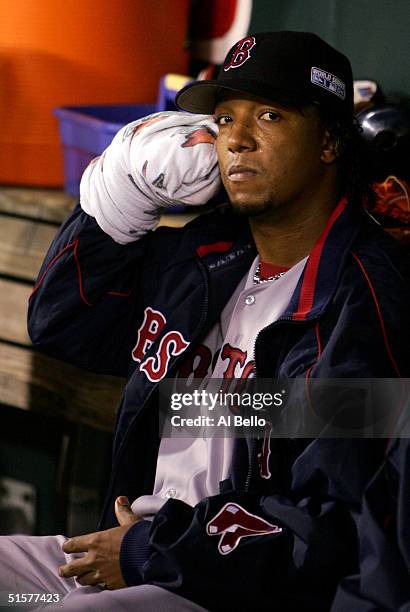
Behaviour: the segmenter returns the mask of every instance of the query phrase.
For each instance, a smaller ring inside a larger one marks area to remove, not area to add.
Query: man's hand
[[[116,499],[115,506],[115,513],[120,526],[106,530],[72,538],[66,541],[62,547],[65,553],[78,553],[83,552],[87,553],[81,558],[59,568],[59,575],[63,577],[77,577],[77,582],[82,585],[94,585],[105,582],[106,587],[112,590],[126,587],[121,572],[119,561],[121,544],[124,536],[130,527],[141,519],[133,513],[127,498],[121,496]]]

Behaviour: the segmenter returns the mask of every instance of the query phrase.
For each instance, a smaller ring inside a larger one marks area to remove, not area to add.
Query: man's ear
[[[321,161],[326,164],[331,164],[339,157],[340,151],[339,143],[331,135],[328,129],[325,129],[322,144],[322,148]]]

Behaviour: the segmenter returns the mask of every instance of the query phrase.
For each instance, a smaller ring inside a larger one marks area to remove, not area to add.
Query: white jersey
[[[286,308],[295,289],[306,262],[307,258],[300,261],[274,282],[268,282],[255,285],[253,279],[260,257],[256,257],[249,271],[241,280],[222,312],[219,319],[202,343],[197,346],[190,358],[191,370],[201,374],[202,379],[219,378],[241,378],[251,376],[254,368],[254,346],[259,331],[279,318]],[[177,498],[193,506],[205,497],[217,494],[219,482],[229,476],[234,438],[209,437],[211,438],[162,438],[160,446],[153,494],[141,496],[132,503],[133,512],[148,519],[159,510],[168,498]]]

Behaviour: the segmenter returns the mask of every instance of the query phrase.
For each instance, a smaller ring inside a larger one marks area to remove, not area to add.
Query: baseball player
[[[124,130],[102,157],[85,171],[80,203],[61,228],[48,253],[30,301],[29,330],[34,344],[48,353],[94,371],[128,377],[116,424],[112,470],[98,532],[72,538],[9,536],[0,540],[0,591],[57,593],[60,603],[50,603],[49,610],[260,610],[265,609],[330,611],[404,610],[409,601],[409,540],[404,538],[406,515],[405,487],[394,481],[382,500],[372,497],[371,478],[384,479],[385,441],[360,439],[297,438],[158,438],[158,385],[164,378],[194,376],[201,379],[303,378],[308,386],[316,378],[367,378],[408,376],[407,310],[408,288],[400,249],[363,210],[362,201],[370,193],[360,170],[357,133],[353,120],[353,82],[349,60],[312,33],[272,32],[252,34],[237,43],[228,53],[217,79],[189,84],[177,94],[178,107],[195,115],[163,116]],[[175,201],[196,204],[211,196],[216,183],[215,158],[229,203],[179,229],[161,228],[152,233],[159,212]],[[396,568],[395,572],[380,571],[385,562]],[[372,538],[384,546],[370,548]],[[380,558],[373,552],[382,549],[387,556]],[[363,533],[363,516],[370,518]]]

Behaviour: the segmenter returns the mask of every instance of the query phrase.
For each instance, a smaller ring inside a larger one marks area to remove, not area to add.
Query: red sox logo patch
[[[251,56],[250,51],[255,46],[256,42],[254,36],[247,36],[247,37],[238,42],[232,53],[231,57],[228,63],[224,64],[224,71],[227,71],[232,68],[237,68],[244,64]]]
[[[149,357],[141,363],[140,368],[151,382],[159,382],[165,375],[167,371],[170,359],[174,356],[181,354],[189,345],[180,332],[173,330],[166,333],[161,340],[155,356]],[[144,312],[144,319],[138,331],[137,340],[136,344],[132,351],[132,358],[134,361],[141,362],[152,344],[159,335],[166,324],[166,319],[162,313],[147,306]]]
[[[221,537],[218,546],[218,550],[222,555],[226,555],[230,553],[236,548],[243,537],[262,535],[266,535],[272,533],[279,533],[284,530],[280,527],[272,524],[254,514],[248,512],[238,504],[234,503],[227,503],[217,514],[214,518],[209,521],[206,527],[207,534],[211,536],[220,535]]]

